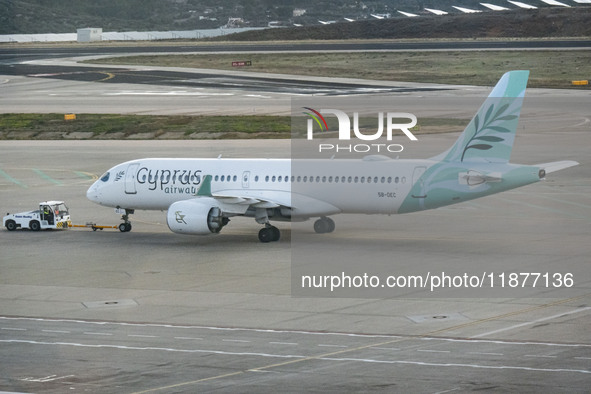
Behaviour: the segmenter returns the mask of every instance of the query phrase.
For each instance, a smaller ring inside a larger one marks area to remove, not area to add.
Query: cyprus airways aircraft
[[[259,233],[260,242],[278,241],[281,232],[269,222],[320,218],[314,222],[314,230],[319,233],[332,232],[335,228],[334,221],[328,217],[339,213],[398,214],[437,208],[505,191],[543,180],[546,174],[577,165],[573,160],[533,165],[509,164],[510,156],[529,72],[525,71],[512,71],[503,75],[487,99],[452,147],[439,155],[426,160],[402,160],[374,155],[355,160],[225,159],[194,159],[151,158],[128,161],[110,169],[88,189],[87,197],[94,202],[126,211],[119,228],[122,232],[131,231],[129,216],[136,210],[168,210],[167,221],[170,230],[176,233],[201,235],[217,233],[235,216],[251,217],[264,226]]]

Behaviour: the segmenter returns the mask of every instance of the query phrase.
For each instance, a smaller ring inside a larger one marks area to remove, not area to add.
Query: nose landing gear
[[[118,226],[118,227],[121,232],[127,232],[131,231],[132,227],[131,223],[129,220],[129,215],[133,214],[135,210],[131,209],[125,209],[125,214],[122,215],[122,220],[125,221]]]

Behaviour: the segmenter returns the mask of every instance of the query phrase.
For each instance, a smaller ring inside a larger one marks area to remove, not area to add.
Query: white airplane
[[[528,77],[530,71],[512,71],[504,74],[477,113],[451,148],[433,158],[422,160],[391,159],[384,156],[369,156],[363,159],[292,160],[288,159],[198,159],[146,158],[118,164],[99,178],[87,191],[87,198],[99,204],[124,210],[123,221],[118,228],[123,232],[132,230],[128,217],[136,210],[167,210],[167,225],[174,233],[203,235],[217,233],[235,216],[251,217],[264,226],[259,233],[260,242],[278,241],[281,233],[271,222],[319,218],[313,225],[317,233],[328,233],[335,229],[334,221],[327,216],[343,213],[396,214],[427,210],[462,202],[523,186],[545,179],[546,174],[577,165],[576,161],[562,161],[532,165],[513,164],[509,161]]]

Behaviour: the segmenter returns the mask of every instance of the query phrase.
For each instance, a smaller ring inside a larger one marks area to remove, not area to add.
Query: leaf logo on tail
[[[492,143],[498,143],[506,140],[499,135],[512,133],[511,129],[507,128],[504,122],[518,119],[518,115],[514,114],[510,107],[510,103],[506,103],[502,105],[495,111],[495,105],[493,102],[487,110],[481,124],[478,113],[475,117],[474,122],[475,132],[471,139],[467,142],[463,150],[460,161],[464,162],[464,156],[469,149],[486,150],[493,148]]]

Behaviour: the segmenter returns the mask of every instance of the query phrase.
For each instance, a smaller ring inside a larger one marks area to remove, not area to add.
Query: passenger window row
[[[395,177],[359,176],[322,176],[318,175],[314,176],[300,175],[297,176],[293,175],[291,177],[287,175],[267,175],[263,178],[255,174],[254,181],[257,182],[268,182],[285,183],[289,182],[294,183],[406,183],[406,177]],[[234,175],[215,175],[213,179],[216,182],[235,182],[238,180],[238,176]]]
[[[390,184],[393,183],[397,184],[406,182],[406,177],[398,177],[358,176],[296,176],[266,175],[263,182],[282,183],[337,183],[386,183]],[[216,182],[238,182],[238,175],[215,175],[213,179]],[[179,181],[182,179],[186,182],[200,182],[201,175],[186,174],[183,178],[178,177]],[[147,180],[150,182],[156,181],[158,177],[148,176],[144,175],[138,179],[143,183]],[[171,174],[163,175],[160,176],[160,180],[169,182],[171,178]],[[257,174],[254,178],[255,182],[263,181]],[[108,180],[108,172],[100,179],[104,181]],[[248,177],[243,180],[248,182]]]
[[[361,176],[311,176],[278,176],[274,175],[272,176],[268,175],[264,177],[264,182],[281,182],[288,183],[286,182],[297,183],[383,183],[393,183],[397,184],[406,182],[406,177],[389,177],[367,176],[369,177]],[[254,177],[254,182],[259,182],[259,177],[258,175]]]
[[[219,181],[223,182],[225,181],[229,182],[231,181],[236,182],[238,178],[237,179],[237,175],[215,175],[214,179],[216,182]]]

